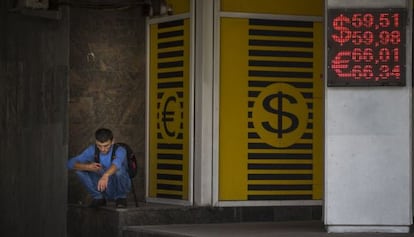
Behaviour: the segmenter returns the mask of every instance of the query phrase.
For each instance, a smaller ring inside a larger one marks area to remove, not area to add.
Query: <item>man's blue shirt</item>
[[[103,171],[105,171],[109,169],[112,163],[113,164],[118,168],[116,169],[127,169],[126,155],[126,151],[122,146],[118,146],[115,153],[115,158],[111,163],[112,151],[114,146],[112,145],[108,153],[104,154],[101,153],[99,154],[100,158],[100,164],[102,165]],[[70,159],[67,163],[67,168],[71,170],[74,168],[75,163],[86,163],[95,162],[94,158],[95,154],[95,144],[88,146],[82,153]]]

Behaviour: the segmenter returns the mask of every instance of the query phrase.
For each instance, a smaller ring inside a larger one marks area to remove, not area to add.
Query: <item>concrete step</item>
[[[160,225],[185,224],[229,223],[252,222],[266,222],[281,221],[304,220],[321,220],[322,210],[321,206],[291,207],[286,206],[270,207],[205,207],[183,206],[146,203],[139,203],[139,207],[135,207],[134,203],[129,203],[128,208],[124,209],[117,209],[113,203],[109,203],[108,206],[95,209],[88,208],[81,205],[68,205],[67,221],[68,237],[123,237],[123,230],[128,227]]]
[[[207,224],[182,224],[170,225],[148,226],[142,226],[126,227],[123,232],[123,237],[207,237],[413,237],[414,233],[328,233],[326,232],[322,221],[290,221],[288,222],[255,222],[233,223]]]
[[[324,233],[323,224],[319,221],[309,221],[305,222],[255,222],[233,223],[207,224],[191,224],[171,225],[149,226],[140,226],[126,227],[123,232],[123,237],[190,237],[188,236],[197,237],[260,237],[295,237],[318,236]]]

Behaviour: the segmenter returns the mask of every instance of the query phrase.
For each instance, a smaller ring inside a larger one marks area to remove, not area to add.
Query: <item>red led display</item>
[[[406,9],[395,8],[391,9],[328,9],[328,56],[327,60],[328,68],[328,86],[405,86],[406,38],[405,30],[406,22],[405,23]]]

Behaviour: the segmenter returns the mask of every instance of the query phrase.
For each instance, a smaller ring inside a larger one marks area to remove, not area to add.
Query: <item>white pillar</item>
[[[411,0],[351,0],[347,1],[327,0],[327,8],[339,8],[352,6],[352,8],[379,8],[386,9],[391,4],[398,7],[407,8],[407,16],[409,24],[407,25],[406,64],[406,86],[400,86],[346,87],[326,87],[325,118],[326,145],[325,150],[325,212],[324,219],[328,232],[408,232],[412,221],[412,91],[411,58],[412,32],[411,15],[412,9]]]
[[[194,162],[194,204],[200,206],[212,204],[212,172],[213,152],[212,150],[213,144],[213,66],[214,8],[215,1],[195,0],[195,32],[195,37],[194,41],[195,47],[195,109],[195,133]]]

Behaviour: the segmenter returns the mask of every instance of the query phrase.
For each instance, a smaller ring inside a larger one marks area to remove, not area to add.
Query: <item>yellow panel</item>
[[[190,0],[166,0],[167,4],[172,7],[173,11],[173,14],[179,14],[186,13],[190,12]]]
[[[324,101],[324,88],[323,65],[323,60],[324,56],[323,51],[324,46],[323,45],[323,23],[315,23],[314,26],[315,41],[314,42],[314,86],[314,97],[313,101],[314,107],[314,116],[313,120],[314,127],[313,131],[314,135],[313,143],[314,141],[314,148],[313,152],[314,158],[314,172],[313,170],[314,176],[314,188],[313,199],[319,200],[323,198],[323,173],[324,154],[323,150],[324,138],[324,122],[324,107],[323,109]]]
[[[279,20],[228,18],[221,18],[220,60],[219,175],[219,201],[267,200],[322,200],[323,178],[323,92],[324,85],[322,76],[323,64],[323,25],[319,23],[300,21],[296,22]]]
[[[242,115],[248,114],[246,106],[247,102],[246,94],[247,88],[247,84],[245,83],[246,73],[243,69],[247,68],[247,45],[248,37],[246,33],[247,19],[221,19],[221,39],[220,46],[222,50],[220,56],[221,69],[220,76],[221,80],[220,87],[220,136],[219,191],[219,200],[245,200],[247,188],[247,165],[245,161],[245,157],[247,152],[247,138],[245,129],[247,122],[247,117]]]
[[[221,11],[230,12],[237,12],[256,13],[271,14],[294,15],[319,16],[323,16],[324,8],[324,0],[253,0],[221,0]]]
[[[189,73],[190,63],[190,34],[189,19],[186,19],[150,25],[150,70],[149,95],[149,196],[155,198],[160,198],[188,200],[189,180],[189,143],[190,139],[189,128],[189,92],[190,77]],[[176,36],[176,32],[182,32],[181,36]]]

